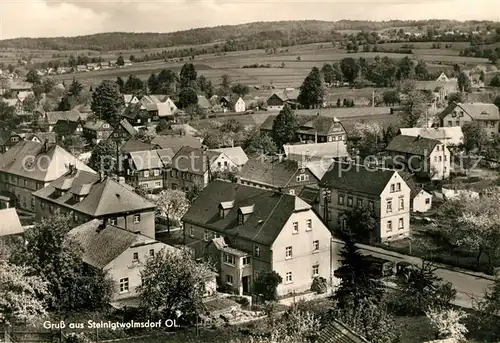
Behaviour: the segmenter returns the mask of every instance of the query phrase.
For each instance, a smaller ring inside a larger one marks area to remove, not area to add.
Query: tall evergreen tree
[[[122,77],[118,76],[116,82],[116,83],[118,87],[119,92],[122,93],[124,89],[125,83],[125,82]]]
[[[78,81],[77,82],[76,78],[73,78],[73,80],[69,88],[68,93],[69,94],[75,97],[78,97],[81,93],[83,89],[83,85]]]
[[[324,99],[325,93],[320,72],[317,67],[313,67],[311,71],[304,81],[300,88],[300,92],[298,97],[298,101],[303,107],[308,108],[314,108],[322,105]]]
[[[333,68],[331,64],[325,63],[322,68],[321,71],[321,72],[323,75],[324,82],[330,84],[335,80],[335,77]]]
[[[159,83],[158,79],[155,73],[154,73],[152,74],[151,74],[147,81],[147,83],[148,89],[151,94],[156,94],[158,93]]]
[[[190,87],[192,83],[196,81],[197,77],[197,73],[195,68],[193,64],[191,63],[187,63],[183,65],[183,66],[180,73],[180,84],[181,88],[188,87]]]
[[[119,122],[122,111],[124,107],[124,100],[119,91],[116,83],[105,79],[95,90],[92,95],[91,109],[95,113],[102,119],[109,122],[111,125],[115,125]]]
[[[348,301],[356,303],[362,300],[368,300],[374,303],[378,303],[383,293],[381,286],[378,281],[374,280],[371,276],[369,263],[366,259],[360,252],[356,244],[355,238],[354,234],[344,231],[341,236],[345,243],[340,253],[341,259],[341,267],[335,272],[341,280],[340,286],[335,293],[333,299],[337,301],[339,308],[342,308]]]
[[[283,145],[287,143],[294,142],[296,138],[297,120],[290,106],[286,104],[274,120],[272,128],[272,137],[277,146],[280,151],[283,149]]]

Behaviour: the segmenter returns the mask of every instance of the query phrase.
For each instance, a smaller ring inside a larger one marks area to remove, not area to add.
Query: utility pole
[[[373,89],[372,94],[372,107],[375,107],[375,92]]]

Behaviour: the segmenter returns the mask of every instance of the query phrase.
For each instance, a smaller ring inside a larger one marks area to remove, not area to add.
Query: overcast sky
[[[200,27],[261,21],[314,19],[334,21],[344,19],[360,20],[423,19],[491,20],[500,21],[500,0],[409,0],[405,1],[353,0],[346,1],[330,0],[317,1],[295,0],[280,1],[262,0],[148,0],[142,1],[100,0],[0,0],[0,39],[23,37],[71,36],[113,31],[146,32],[168,32]]]

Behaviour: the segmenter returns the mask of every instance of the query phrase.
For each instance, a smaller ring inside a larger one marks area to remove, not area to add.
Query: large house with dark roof
[[[59,146],[39,143],[32,141],[21,141],[0,157],[0,186],[1,194],[0,201],[10,205],[8,207],[15,207],[23,211],[35,213],[35,198],[32,193],[43,188],[66,173],[69,169],[71,164],[80,169],[91,173],[95,173],[94,171],[68,152]]]
[[[81,170],[72,167],[70,171],[36,192],[32,195],[36,198],[36,218],[48,218],[57,212],[64,213],[72,213],[74,224],[82,224],[93,219],[99,219],[104,221],[108,224],[114,225],[134,233],[140,233],[150,238],[155,238],[155,226],[154,217],[155,205],[134,192],[128,187],[111,178]]]
[[[368,233],[372,240],[381,241],[400,239],[408,237],[410,230],[410,189],[404,180],[397,171],[379,168],[373,168],[362,165],[334,162],[320,181],[320,214],[332,229],[348,229],[344,215],[356,207],[365,208],[373,212],[379,223],[376,232]]]
[[[147,261],[163,250],[170,251],[179,251],[179,249],[157,241],[153,238],[121,228],[98,219],[94,219],[72,229],[67,235],[73,238],[83,248],[83,261],[92,267],[106,272],[113,281],[115,286],[115,290],[113,294],[113,300],[117,300],[138,297],[137,287],[141,285],[141,272],[144,268]]]
[[[20,142],[22,139],[21,135],[20,135],[14,131],[10,130],[0,130],[0,154],[2,154],[6,152],[11,148]]]
[[[69,111],[63,111],[45,112],[42,116],[40,123],[40,126],[45,130],[51,132],[55,126],[59,121],[74,122],[81,122],[86,120],[87,115],[74,110]]]
[[[340,141],[347,141],[347,134],[345,129],[341,122],[337,118],[333,117],[317,115],[298,115],[297,117],[298,127],[296,131],[296,140],[305,143],[318,143]],[[271,133],[272,131],[273,123],[276,117],[277,116],[272,115],[267,117],[260,127],[260,132]]]
[[[390,158],[385,161],[388,167],[402,168],[407,169],[412,173],[435,180],[440,180],[449,178],[451,170],[451,154],[448,148],[441,141],[434,139],[424,138],[420,136],[415,137],[411,136],[400,135],[393,138],[386,148]]]
[[[218,171],[233,171],[237,170],[237,166],[225,153],[221,152],[193,148],[188,146],[184,146],[175,154],[172,160],[170,172],[167,176],[168,188],[173,189],[181,189],[187,191],[196,188],[204,189]]]
[[[186,246],[194,249],[196,258],[204,258],[214,261],[218,268],[219,284],[240,294],[252,294],[254,282],[260,272],[275,271],[282,277],[283,281],[277,288],[277,292],[281,295],[309,290],[315,277],[322,277],[332,282],[333,270],[338,268],[338,259],[331,256],[331,233],[310,206],[297,196],[257,188],[215,179],[202,191],[182,219]]]
[[[267,110],[272,111],[281,111],[286,103],[294,109],[298,108],[299,106],[297,99],[298,99],[299,91],[300,90],[293,89],[289,90],[285,90],[273,93],[266,101],[267,106]]]
[[[80,121],[59,120],[53,127],[52,132],[55,132],[59,140],[63,140],[69,136],[82,136],[83,132],[84,122]]]
[[[122,142],[126,141],[132,138],[137,134],[137,130],[131,125],[127,119],[122,119],[114,129],[110,136],[109,135],[109,139],[114,140],[112,141]]]
[[[86,122],[83,128],[83,135],[90,141],[94,144],[98,144],[101,141],[108,139],[112,133],[113,129],[110,124],[103,120],[96,119]]]
[[[162,149],[172,149],[176,153],[183,147],[187,146],[193,148],[201,148],[202,146],[201,140],[197,138],[190,135],[156,135],[150,143]]]
[[[131,152],[126,156],[125,171],[125,178],[127,183],[134,187],[144,187],[149,190],[157,190],[166,188],[166,183],[167,171],[170,167],[174,154],[172,149],[152,149],[154,150],[137,151]]]
[[[491,103],[452,103],[439,114],[440,126],[447,127],[459,126],[461,127],[466,123],[473,121],[479,122],[487,133],[489,137],[493,137],[494,135],[499,133],[500,114],[497,106]]]
[[[238,182],[244,185],[270,190],[288,193],[292,195],[299,195],[306,186],[310,186],[317,185],[321,179],[322,175],[315,174],[315,170],[309,169],[307,165],[303,166],[292,160],[281,160],[277,158],[258,157],[250,159],[238,174]]]

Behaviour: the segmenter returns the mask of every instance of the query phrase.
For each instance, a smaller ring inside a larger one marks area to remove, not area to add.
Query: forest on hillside
[[[116,50],[139,49],[161,48],[185,45],[197,45],[221,42],[223,44],[228,41],[238,42],[238,45],[244,44],[248,49],[269,47],[273,45],[286,46],[331,41],[335,39],[338,30],[381,30],[396,27],[417,27],[421,28],[431,26],[437,28],[450,27],[456,25],[473,27],[487,22],[459,22],[447,20],[405,21],[396,20],[380,22],[343,20],[334,22],[308,20],[302,21],[257,22],[246,24],[193,29],[168,33],[134,33],[120,32],[102,33],[84,36],[43,38],[20,38],[4,40],[0,40],[0,48],[43,50],[93,50],[101,52]]]

